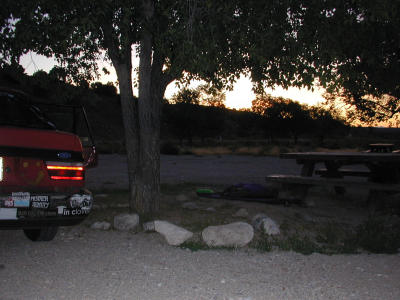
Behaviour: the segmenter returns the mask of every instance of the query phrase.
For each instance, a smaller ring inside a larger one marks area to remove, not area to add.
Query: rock
[[[92,229],[99,230],[109,230],[111,228],[111,224],[109,222],[103,221],[102,222],[98,221],[98,222],[93,223],[90,228]]]
[[[133,230],[134,229],[138,226],[139,222],[139,216],[136,214],[129,214],[125,213],[125,214],[118,215],[114,217],[114,228],[118,230],[125,231]]]
[[[202,237],[204,241],[207,245],[212,247],[219,246],[225,246],[242,247],[249,243],[253,239],[254,233],[253,227],[247,223],[243,222],[236,222],[231,224],[216,226],[210,226],[204,229],[202,233]]]
[[[166,221],[164,221],[156,220],[155,222],[154,220],[154,225],[155,231],[159,233],[164,236],[170,246],[171,245],[176,246],[181,244],[193,236],[193,233],[185,229],[175,225]]]
[[[199,206],[194,202],[187,202],[183,203],[182,207],[186,209],[192,210],[199,209]]]
[[[188,196],[184,194],[180,194],[176,196],[176,200],[179,202],[184,202],[189,200]]]
[[[265,218],[263,221],[262,226],[263,232],[269,235],[276,235],[280,234],[280,230],[279,227],[275,221],[269,218]]]
[[[143,231],[148,232],[156,231],[155,230],[155,225],[154,221],[150,221],[150,222],[143,223]]]
[[[279,227],[276,222],[264,214],[257,214],[257,215],[253,217],[252,222],[253,225],[256,230],[260,230],[269,235],[275,235],[280,234],[280,231]]]
[[[261,230],[262,223],[264,218],[268,218],[268,216],[264,214],[261,213],[256,215],[252,218],[252,223],[253,227],[257,230]]]
[[[233,216],[236,217],[247,217],[249,215],[248,211],[244,208],[239,209]]]
[[[205,211],[212,212],[216,212],[216,209],[213,207],[209,207],[205,209]]]

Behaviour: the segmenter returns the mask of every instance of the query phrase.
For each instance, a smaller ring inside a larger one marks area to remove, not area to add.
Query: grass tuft
[[[362,248],[370,252],[375,253],[398,253],[400,248],[400,224],[385,224],[383,220],[376,219],[374,218],[370,218],[364,223],[360,225],[357,229],[355,236],[358,245]]]

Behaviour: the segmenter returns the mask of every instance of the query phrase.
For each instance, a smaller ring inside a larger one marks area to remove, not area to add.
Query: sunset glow
[[[251,102],[255,99],[255,95],[252,90],[252,84],[249,78],[242,76],[236,83],[233,90],[226,92],[226,100],[225,105],[229,108],[239,109],[244,108],[251,108]],[[286,90],[278,86],[273,89],[266,89],[266,93],[273,95],[271,96],[289,98],[293,100],[312,105],[325,101],[321,94],[323,94],[323,90],[317,88],[313,91],[306,89],[290,88]],[[32,74],[38,70],[42,70],[49,72],[55,64],[55,61],[39,55],[33,54],[27,54],[22,57],[20,63],[25,69],[27,74]],[[100,61],[99,66],[100,70],[104,67],[111,73],[107,75],[103,74],[101,77],[100,81],[104,83],[111,82],[116,83],[117,79],[116,74],[112,66],[107,61]],[[179,90],[174,81],[167,87],[165,94],[165,98],[168,99]],[[201,83],[197,82],[190,85],[193,89]],[[135,89],[134,93],[137,97],[137,89]]]

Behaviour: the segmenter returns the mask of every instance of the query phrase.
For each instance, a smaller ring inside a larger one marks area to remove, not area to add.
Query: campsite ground
[[[356,230],[369,230],[371,226],[378,227],[375,223],[368,223],[369,212],[365,204],[367,195],[366,191],[349,189],[344,196],[338,197],[332,188],[312,188],[307,199],[313,207],[305,207],[294,204],[286,208],[274,198],[267,199],[266,202],[236,201],[221,199],[210,199],[198,197],[195,192],[199,188],[210,188],[219,192],[237,183],[254,183],[266,185],[265,176],[272,174],[299,174],[301,168],[294,161],[281,159],[272,156],[226,155],[203,156],[185,155],[161,155],[161,174],[162,190],[161,209],[157,219],[167,220],[194,232],[196,236],[189,246],[193,248],[203,248],[202,243],[196,238],[204,228],[210,225],[219,225],[237,221],[251,222],[254,215],[262,213],[275,220],[282,230],[279,238],[269,239],[258,233],[250,246],[258,249],[267,250],[274,248],[298,251],[304,253],[320,252],[325,253],[354,253],[359,251],[360,244],[375,243],[362,235],[363,241],[358,241],[355,236],[364,234]],[[88,225],[96,220],[112,222],[113,216],[127,211],[128,186],[125,155],[102,155],[100,159],[99,167],[88,171],[88,186],[97,193],[95,210],[88,220]],[[387,222],[388,216],[379,216],[379,229],[383,226],[382,221]],[[235,216],[240,209],[247,210],[247,216]],[[390,217],[389,224],[397,224],[396,217]]]
[[[280,226],[282,238],[265,242],[265,236],[258,233],[254,242],[244,249],[205,249],[197,239],[181,248],[171,247],[156,233],[132,233],[113,231],[94,231],[88,226],[96,220],[111,220],[114,215],[127,211],[127,183],[125,157],[118,155],[105,155],[100,157],[99,167],[88,172],[88,186],[95,191],[96,209],[86,222],[79,226],[68,228],[63,228],[55,240],[49,243],[33,243],[27,240],[20,231],[0,231],[0,289],[1,299],[242,299],[400,299],[400,263],[399,254],[369,254],[364,249],[346,249],[346,234],[368,219],[368,212],[361,204],[364,195],[358,191],[351,193],[344,199],[337,199],[330,190],[314,190],[311,196],[315,203],[315,207],[285,206],[274,204],[197,198],[194,192],[196,188],[205,186],[220,189],[236,183],[245,182],[264,183],[264,176],[273,173],[297,174],[299,170],[295,163],[271,157],[235,156],[162,156],[161,174],[163,183],[162,208],[159,218],[168,220],[195,232],[195,237],[205,226],[216,225],[237,220],[249,222],[256,213],[264,213],[276,221]],[[294,250],[305,253],[317,252],[328,253],[345,253],[350,250],[358,254],[340,254],[328,255],[317,253],[306,255],[289,250]],[[245,208],[249,216],[233,216],[241,208]],[[191,202],[197,206],[193,209],[183,208],[181,204]],[[387,222],[396,222],[396,216],[383,216]]]

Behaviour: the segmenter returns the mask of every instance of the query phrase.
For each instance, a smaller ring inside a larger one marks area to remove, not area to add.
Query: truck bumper
[[[69,226],[78,224],[88,216],[91,210],[93,201],[93,197],[90,191],[83,189],[78,193],[66,195],[62,194],[31,193],[27,192],[16,192],[5,195],[0,195],[0,229],[23,228],[39,228],[49,226]]]

